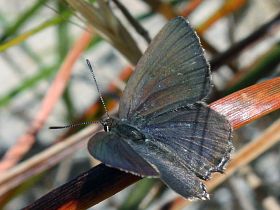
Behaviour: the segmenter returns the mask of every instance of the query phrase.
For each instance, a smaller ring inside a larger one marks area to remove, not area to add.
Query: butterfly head
[[[99,122],[101,123],[103,127],[105,132],[109,132],[113,126],[114,122],[114,119],[110,118],[106,118],[104,119],[103,119]]]

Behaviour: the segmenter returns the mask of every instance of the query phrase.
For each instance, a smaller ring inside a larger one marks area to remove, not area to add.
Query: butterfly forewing
[[[121,119],[132,119],[136,116],[144,116],[150,113],[153,113],[162,108],[171,104],[177,103],[184,104],[191,104],[203,99],[208,93],[210,89],[210,73],[208,64],[204,57],[204,53],[197,36],[187,21],[181,17],[177,17],[165,25],[159,33],[153,40],[140,60],[137,65],[134,73],[129,80],[123,94],[120,102],[119,115]]]

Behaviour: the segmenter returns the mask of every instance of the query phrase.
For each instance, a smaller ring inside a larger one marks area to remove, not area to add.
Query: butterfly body
[[[89,152],[94,157],[109,166],[137,175],[147,177],[158,177],[171,188],[185,198],[210,199],[205,186],[200,180],[208,180],[213,172],[223,172],[226,164],[230,158],[233,147],[231,141],[231,126],[225,117],[210,108],[203,102],[210,91],[211,85],[211,74],[197,35],[183,17],[177,17],[166,24],[153,40],[137,65],[135,71],[129,80],[120,101],[118,118],[111,118],[103,124],[106,132],[100,132],[91,138],[88,145]]]
[[[142,141],[146,139],[145,135],[138,130],[135,126],[133,126],[124,120],[120,120],[115,118],[113,121],[110,132],[112,132],[114,133],[121,138],[127,139],[125,138],[132,139],[135,141]]]

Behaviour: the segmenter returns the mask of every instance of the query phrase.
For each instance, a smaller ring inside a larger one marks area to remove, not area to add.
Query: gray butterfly
[[[135,71],[129,80],[121,98],[119,107],[118,118],[110,118],[103,121],[105,132],[99,132],[91,138],[88,144],[88,149],[91,155],[106,165],[137,175],[145,177],[158,177],[171,188],[185,198],[210,199],[205,186],[200,180],[208,180],[213,172],[223,172],[225,166],[229,159],[233,147],[231,141],[231,127],[228,121],[221,115],[208,107],[202,102],[208,94],[211,87],[210,71],[197,35],[186,20],[182,17],[177,17],[166,24],[153,40],[137,65]]]

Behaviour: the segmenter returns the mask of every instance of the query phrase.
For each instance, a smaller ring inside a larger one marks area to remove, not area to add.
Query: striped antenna
[[[98,85],[97,82],[93,69],[89,60],[87,58],[86,60],[87,64],[91,72],[93,78],[96,85],[97,90],[99,94],[100,99],[102,103],[107,116],[107,120],[98,121],[84,122],[78,123],[62,126],[52,126],[48,128],[51,129],[60,129],[71,128],[79,126],[91,124],[100,123],[104,126],[104,129],[109,130],[109,126],[106,124],[108,124],[108,120],[111,119],[109,115],[103,98]]]
[[[76,123],[68,125],[62,126],[52,126],[48,128],[50,129],[60,129],[71,128],[80,126],[84,125],[93,124],[101,123],[98,121],[92,121],[90,122],[86,122]]]
[[[87,64],[91,72],[93,78],[96,85],[97,90],[99,94],[100,99],[102,103],[107,116],[107,119],[110,119],[110,117],[108,113],[108,110],[107,109],[101,93],[98,85],[97,82],[93,69],[89,60],[87,58],[86,60]]]

